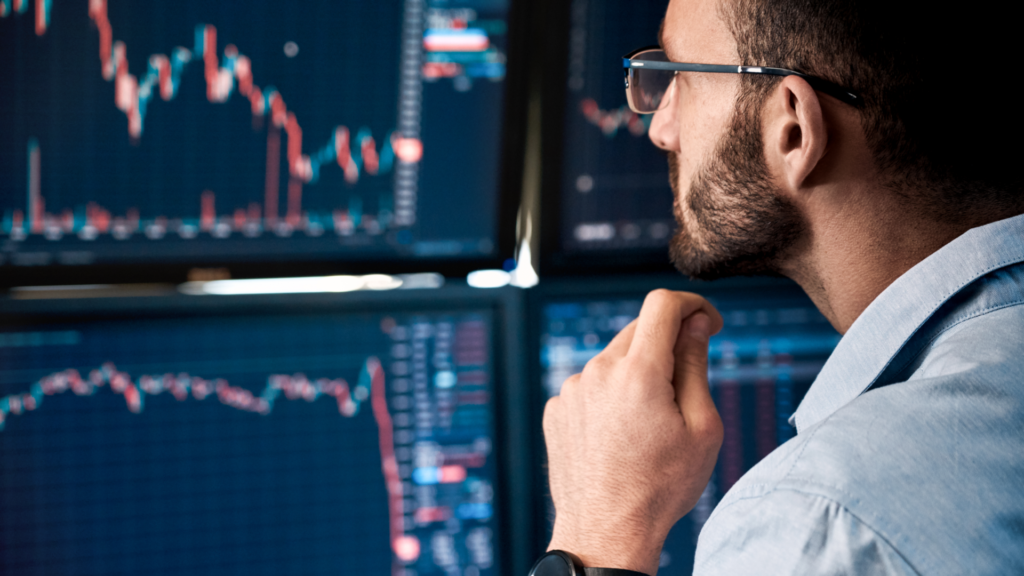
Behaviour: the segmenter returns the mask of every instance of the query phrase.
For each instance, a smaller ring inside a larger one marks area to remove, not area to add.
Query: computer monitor
[[[0,533],[0,572],[7,574],[336,574],[357,575],[508,574],[512,530],[500,496],[507,485],[499,470],[524,468],[505,461],[504,435],[495,407],[516,403],[498,346],[507,349],[504,317],[509,297],[457,295],[349,298],[330,297],[227,299],[212,297],[139,299],[135,302],[0,302]]]
[[[645,270],[669,269],[667,247],[675,227],[667,158],[647,137],[651,115],[637,115],[628,108],[623,85],[622,56],[635,49],[658,43],[658,32],[668,1],[634,2],[627,0],[574,0],[566,3],[566,13],[552,16],[551,34],[562,44],[553,44],[551,60],[561,73],[550,78],[545,102],[550,119],[545,141],[549,147],[543,180],[545,258],[542,262],[544,274],[588,271]]]
[[[511,0],[270,1],[260,0],[131,2],[124,0],[93,0],[73,5],[49,0],[0,0],[0,181],[0,267],[3,284],[45,281],[66,284],[159,278],[184,279],[187,269],[228,267],[233,276],[304,275],[312,270],[391,272],[462,270],[501,262],[513,253],[517,193],[516,143],[518,84],[508,79],[515,66]]]
[[[708,298],[722,314],[725,323],[722,331],[711,339],[709,353],[709,385],[724,426],[724,440],[712,478],[696,506],[670,533],[662,555],[659,576],[692,574],[696,538],[718,501],[743,473],[796,433],[788,420],[838,342],[839,335],[796,285],[771,281],[747,281],[699,284],[673,280],[645,279],[631,283],[621,280],[610,282],[562,282],[537,301],[539,316],[537,349],[540,371],[538,386],[543,386],[543,399],[557,394],[566,377],[581,372],[586,362],[598,354],[622,328],[638,316],[646,292],[659,286],[697,292]]]

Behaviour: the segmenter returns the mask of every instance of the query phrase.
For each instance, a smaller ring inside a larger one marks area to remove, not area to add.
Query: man
[[[699,536],[695,574],[1024,574],[1024,215],[1019,148],[1004,141],[1021,133],[1020,103],[999,77],[1018,74],[1000,60],[1016,51],[1011,18],[972,7],[942,10],[935,4],[912,6],[853,0],[671,0],[660,35],[663,52],[638,53],[629,61],[630,103],[641,112],[656,111],[649,137],[668,153],[679,229],[670,251],[679,270],[701,280],[739,274],[780,274],[797,281],[844,337],[793,417],[799,434],[757,465],[726,494]],[[707,386],[707,339],[723,326],[709,302],[694,294],[659,291],[648,296],[639,317],[562,389],[545,409],[544,426],[556,519],[550,549],[568,553],[542,558],[537,574],[574,563],[594,573],[656,573],[661,545],[672,525],[693,507],[712,472],[723,430]],[[663,66],[655,62],[719,64],[719,68]]]

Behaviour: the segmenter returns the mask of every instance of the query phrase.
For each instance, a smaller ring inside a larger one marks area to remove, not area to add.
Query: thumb
[[[698,311],[683,322],[675,350],[675,362],[673,382],[677,404],[687,425],[701,426],[707,418],[717,418],[717,411],[710,393],[708,381],[708,357],[709,341],[712,329],[711,318],[704,312]]]

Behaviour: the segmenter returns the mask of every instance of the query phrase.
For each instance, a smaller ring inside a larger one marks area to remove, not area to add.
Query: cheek
[[[692,102],[683,101],[678,103],[676,112],[679,125],[679,151],[677,155],[679,183],[683,184],[690,181],[699,164],[699,160],[702,156],[701,150],[703,145],[699,127],[700,121],[698,109]]]
[[[734,105],[734,94],[728,85],[717,78],[696,79],[693,84],[676,103],[676,112],[679,125],[679,152],[678,157],[681,182],[689,182],[701,167],[708,165],[718,152],[722,137],[732,120]]]

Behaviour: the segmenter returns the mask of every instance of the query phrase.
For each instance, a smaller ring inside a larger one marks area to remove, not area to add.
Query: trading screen
[[[0,328],[0,574],[201,574],[498,575],[491,352],[493,319],[489,308],[396,313],[335,313],[190,316],[168,313]]]
[[[653,145],[647,135],[652,115],[637,115],[628,108],[623,85],[622,56],[635,49],[658,43],[658,32],[668,1],[632,2],[625,0],[572,0],[569,17],[564,131],[560,189],[560,245],[563,252],[579,254],[613,251],[646,251],[664,253],[675,225],[672,215],[672,195],[666,156]]]
[[[385,0],[365,2],[247,0],[134,2],[123,0],[0,0],[0,249],[0,266],[119,264],[138,262],[230,262],[484,257],[496,253],[507,43],[508,0]]]
[[[709,353],[709,384],[724,427],[724,440],[713,476],[693,511],[672,529],[661,557],[660,575],[691,575],[697,536],[720,498],[748,469],[796,433],[787,421],[841,337],[803,294],[788,289],[770,290],[758,289],[758,294],[707,295],[721,312],[725,322],[723,330],[711,339]],[[566,378],[581,371],[588,360],[597,355],[621,329],[638,316],[643,300],[643,293],[632,297],[556,299],[544,305],[541,338],[541,364],[546,397],[557,395]]]

